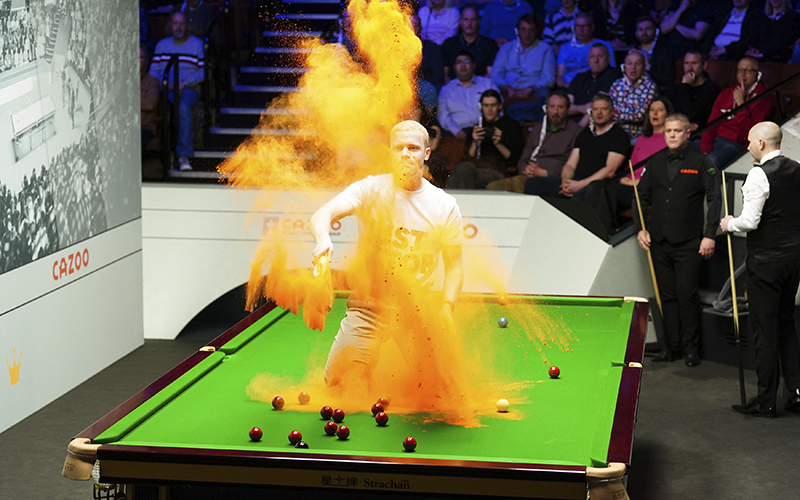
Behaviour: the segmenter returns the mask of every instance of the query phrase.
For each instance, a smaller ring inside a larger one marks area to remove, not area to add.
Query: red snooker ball
[[[335,435],[337,430],[338,426],[335,422],[331,421],[328,421],[324,426],[324,430],[327,435],[331,436]]]
[[[323,406],[320,411],[320,414],[323,419],[328,420],[330,419],[333,413],[333,409],[329,406]]]
[[[406,451],[413,451],[416,447],[417,443],[416,439],[410,436],[405,438],[403,442],[403,446]]]
[[[285,403],[284,399],[280,396],[275,396],[272,401],[272,405],[275,410],[282,410],[285,404]]]
[[[556,366],[551,366],[548,372],[550,377],[555,379],[559,377],[560,373],[560,369]]]
[[[337,423],[341,423],[344,419],[345,417],[345,412],[341,409],[336,408],[338,409],[333,410],[332,417],[333,421]]]
[[[263,433],[261,429],[257,427],[253,427],[249,432],[249,436],[252,441],[260,441],[263,435]]]
[[[311,399],[309,394],[305,392],[301,392],[298,396],[298,400],[301,405],[305,405],[309,403]]]
[[[385,409],[389,407],[390,403],[390,398],[384,397],[382,397],[378,399],[377,403],[380,403],[384,408]]]
[[[289,442],[293,445],[297,444],[298,442],[302,441],[302,435],[299,430],[294,430],[289,433],[288,438]]]
[[[380,426],[385,426],[388,422],[389,417],[388,416],[385,412],[381,411],[375,415],[375,419],[376,423]]]
[[[375,403],[372,407],[371,409],[373,416],[378,414],[379,413],[384,411],[384,406],[380,403]]]
[[[341,440],[345,440],[349,437],[350,433],[350,432],[349,428],[345,425],[340,425],[336,431],[336,433],[337,437]]]

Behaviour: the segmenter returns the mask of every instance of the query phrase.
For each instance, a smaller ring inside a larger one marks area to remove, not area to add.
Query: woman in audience
[[[666,117],[675,112],[674,107],[668,98],[661,96],[653,99],[647,111],[642,127],[642,134],[637,139],[632,152],[630,160],[632,165],[635,166],[640,162],[647,159],[654,154],[666,147],[666,143],[664,134],[665,122]],[[620,179],[620,183],[626,186],[632,186],[640,179],[645,166],[644,164],[635,169],[635,182],[630,174]]]
[[[638,137],[631,155],[631,165],[635,166],[640,162],[646,160],[655,153],[667,147],[664,134],[666,117],[674,112],[674,107],[667,97],[655,97],[648,108],[642,127],[642,134]],[[617,182],[612,181],[607,185],[610,219],[614,227],[619,227],[618,215],[621,211],[631,208],[634,196],[633,187],[640,179],[646,164],[642,164],[634,171],[635,181],[629,173]]]
[[[418,15],[421,23],[421,38],[429,40],[440,46],[446,39],[455,35],[459,26],[460,14],[457,8],[449,6],[449,0],[429,0],[428,4],[419,9]]]
[[[795,47],[800,41],[800,14],[793,10],[788,0],[767,0],[765,8],[766,19],[756,38],[756,48],[750,49],[746,54],[765,62],[779,62],[786,63],[790,58]]]

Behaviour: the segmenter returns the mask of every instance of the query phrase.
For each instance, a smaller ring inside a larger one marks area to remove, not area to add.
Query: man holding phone
[[[745,152],[748,144],[748,133],[754,125],[767,119],[772,107],[771,99],[764,98],[703,132],[701,139],[701,152],[706,153],[718,168],[723,169]],[[739,61],[737,67],[737,85],[723,90],[715,101],[708,120],[709,124],[724,114],[734,109],[744,107],[747,102],[764,93],[766,89],[765,85],[760,82],[761,77],[758,61],[752,57],[746,56]]]
[[[479,107],[481,113],[478,125],[462,129],[466,136],[464,147],[464,160],[452,169],[446,185],[450,189],[483,189],[491,182],[505,178],[516,171],[516,164],[523,146],[522,130],[518,123],[509,117],[501,115],[502,107],[501,95],[497,90],[489,89],[481,94]]]

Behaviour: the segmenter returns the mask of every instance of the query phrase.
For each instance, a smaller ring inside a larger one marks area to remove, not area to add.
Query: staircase
[[[272,100],[283,93],[300,91],[297,85],[300,78],[307,69],[300,66],[299,57],[309,49],[297,48],[298,42],[307,37],[319,37],[338,29],[338,18],[342,7],[339,0],[283,0],[277,13],[263,32],[259,46],[254,49],[249,64],[231,68],[231,97],[217,109],[218,121],[210,129],[203,150],[196,150],[192,162],[193,170],[188,172],[171,171],[169,176],[176,179],[219,179],[215,168],[236,149],[251,134],[285,135],[305,133],[301,131],[256,128],[262,114],[300,114],[308,111],[297,109],[266,109]]]

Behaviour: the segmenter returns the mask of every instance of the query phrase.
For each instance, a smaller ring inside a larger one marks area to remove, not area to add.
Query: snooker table
[[[248,382],[267,366],[284,377],[303,379],[309,350],[329,348],[345,310],[346,293],[337,293],[323,333],[308,330],[299,316],[267,303],[74,438],[70,444],[63,474],[72,479],[88,479],[93,464],[99,464],[100,482],[128,485],[128,499],[146,487],[174,492],[189,487],[188,497],[201,498],[202,488],[211,488],[210,498],[222,498],[220,490],[236,489],[236,498],[261,498],[269,491],[332,498],[372,498],[376,495],[434,497],[586,499],[628,498],[621,481],[630,462],[644,350],[648,303],[637,298],[511,295],[504,297],[463,294],[453,317],[485,317],[485,322],[471,320],[461,326],[466,335],[491,336],[508,377],[537,381],[519,390],[534,404],[516,405],[514,398],[508,415],[518,411],[522,418],[505,418],[492,412],[481,419],[482,427],[469,428],[432,421],[424,415],[393,415],[387,427],[377,427],[369,410],[347,415],[345,422],[353,432],[346,441],[325,435],[318,411],[292,412],[297,396],[284,394],[287,404],[282,411],[274,411],[269,402],[253,401],[243,391]],[[533,311],[540,317],[549,317],[570,331],[571,344],[563,348],[544,347],[548,361],[542,363],[542,340],[525,332],[524,316]],[[311,449],[296,449],[286,440],[289,430],[300,429]],[[401,446],[404,436],[415,436],[420,445],[411,453]],[[260,442],[249,441],[248,432],[253,425],[265,430]],[[548,378],[548,364],[560,366],[559,379]],[[496,320],[502,316],[509,318],[508,328],[500,328]],[[325,402],[312,399],[311,405],[317,411]]]

